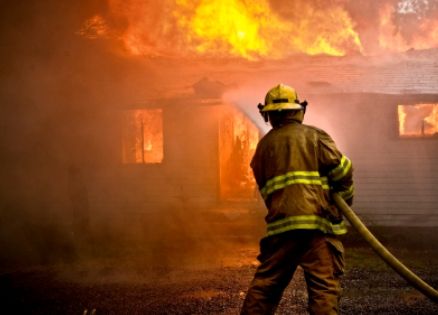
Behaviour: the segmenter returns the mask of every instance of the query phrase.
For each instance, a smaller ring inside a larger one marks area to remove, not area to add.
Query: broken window
[[[222,199],[231,200],[244,200],[255,199],[257,195],[256,184],[250,166],[250,162],[255,151],[259,138],[259,132],[256,126],[243,113],[232,107],[226,107],[222,115],[219,128],[220,176],[220,191]]]
[[[398,105],[399,131],[399,135],[402,137],[429,137],[438,136],[438,104],[418,104],[414,105]]]
[[[124,112],[122,138],[122,162],[126,164],[138,164],[161,163],[163,160],[163,128],[162,109],[142,109],[140,110],[129,110]]]

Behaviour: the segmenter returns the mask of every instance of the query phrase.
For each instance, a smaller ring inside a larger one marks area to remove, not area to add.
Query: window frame
[[[120,154],[120,164],[124,166],[135,167],[147,167],[160,166],[164,164],[165,160],[165,138],[164,123],[165,111],[163,107],[155,106],[157,107],[136,107],[123,109],[121,112],[120,141],[120,146],[119,150]],[[161,162],[144,162],[146,161],[138,162],[129,162],[125,160],[125,139],[126,117],[127,113],[131,112],[140,111],[154,111],[159,109],[161,120],[161,145],[162,149],[161,156]]]

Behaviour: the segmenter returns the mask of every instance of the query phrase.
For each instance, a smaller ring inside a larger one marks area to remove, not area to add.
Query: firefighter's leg
[[[290,246],[285,245],[291,241],[280,235],[278,236],[273,236],[263,239],[260,244],[260,254],[258,257],[260,265],[257,269],[246,296],[242,309],[241,314],[249,314],[253,315],[262,314],[274,314],[281,298],[283,292],[291,280],[297,265],[290,257]]]
[[[335,237],[320,235],[316,236],[313,240],[311,248],[303,257],[301,265],[303,267],[308,290],[309,302],[309,312],[313,315],[333,315],[338,314],[339,306],[339,301],[341,293],[340,278],[344,270],[344,252],[342,242]]]

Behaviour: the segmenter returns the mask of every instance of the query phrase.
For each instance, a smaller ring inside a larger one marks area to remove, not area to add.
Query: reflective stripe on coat
[[[304,229],[318,229],[325,233],[337,235],[347,233],[341,215],[331,201],[330,196],[330,191],[338,192],[347,202],[351,204],[354,191],[352,176],[353,167],[351,161],[337,149],[336,145],[329,135],[320,129],[297,122],[293,122],[271,130],[259,142],[251,164],[258,187],[268,209],[268,213],[265,219],[268,225],[268,235],[278,234],[289,230]]]

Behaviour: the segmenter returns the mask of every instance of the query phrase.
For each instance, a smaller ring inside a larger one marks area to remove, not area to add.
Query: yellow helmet
[[[283,84],[279,84],[268,91],[265,98],[265,103],[263,107],[259,107],[261,112],[273,111],[284,110],[298,110],[305,109],[305,105],[299,102],[297,93],[295,89]]]

